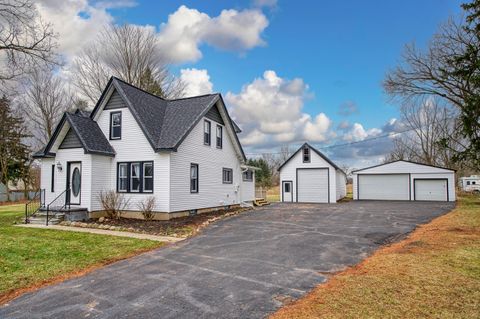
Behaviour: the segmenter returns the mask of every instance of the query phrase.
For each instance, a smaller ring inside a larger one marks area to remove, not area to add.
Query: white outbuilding
[[[418,201],[456,201],[455,186],[455,170],[417,163],[401,160],[393,162],[374,166],[358,170],[353,172],[353,196],[354,200],[395,200]]]
[[[285,202],[318,203],[335,203],[346,195],[346,177],[345,173],[322,153],[307,143],[305,143],[279,167],[280,177],[280,201]]]

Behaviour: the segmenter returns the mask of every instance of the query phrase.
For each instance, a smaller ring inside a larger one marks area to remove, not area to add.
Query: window
[[[232,184],[233,180],[233,170],[229,168],[223,168],[223,184]]]
[[[310,149],[307,147],[306,146],[303,150],[303,161],[304,163],[309,162],[310,162]]]
[[[139,192],[140,190],[140,163],[131,163],[131,169],[130,167],[131,172],[130,181],[130,191],[133,192]]]
[[[472,181],[472,185],[476,185],[476,181]]]
[[[467,185],[470,185],[470,181],[467,181]]]
[[[199,178],[198,171],[198,164],[191,164],[190,171],[190,192],[193,193],[198,193]]]
[[[118,167],[118,191],[121,192],[127,192],[128,190],[128,164],[126,163],[120,163]]]
[[[118,163],[117,168],[117,192],[122,192],[147,193],[152,193],[153,189],[154,177],[153,162],[149,161],[147,162],[126,162]]]
[[[290,188],[291,184],[289,183],[284,183],[284,191],[285,193],[289,193],[290,192]]]
[[[223,130],[222,126],[218,125],[217,124],[216,135],[216,147],[220,149],[222,148],[223,144]]]
[[[207,120],[205,120],[204,123],[204,144],[207,145],[211,145],[211,122]]]
[[[153,192],[153,163],[144,163],[143,166],[143,191],[146,192]]]
[[[121,139],[121,112],[111,112],[110,115],[110,140]]]
[[[54,164],[50,167],[52,168],[51,175],[51,192],[54,192],[55,191],[54,187],[55,183],[55,164]]]
[[[253,172],[252,170],[248,170],[244,172],[243,173],[243,181],[245,181],[252,182],[253,180]]]

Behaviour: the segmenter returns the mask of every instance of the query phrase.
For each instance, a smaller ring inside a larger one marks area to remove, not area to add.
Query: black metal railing
[[[45,189],[41,189],[36,191],[33,197],[30,201],[25,204],[25,224],[29,223],[29,218],[36,213],[37,213],[40,208],[44,207],[45,203]]]
[[[46,210],[46,226],[48,226],[50,218],[56,217],[54,216],[56,215],[50,216],[50,212],[56,211],[60,211],[66,208],[66,207],[70,208],[70,203],[69,199],[70,189],[68,188],[61,193],[53,200],[47,205]]]

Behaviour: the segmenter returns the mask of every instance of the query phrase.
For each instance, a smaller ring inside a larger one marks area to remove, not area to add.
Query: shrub
[[[100,199],[102,207],[106,214],[107,218],[116,219],[120,218],[123,210],[127,207],[129,203],[129,199],[126,199],[124,195],[116,192],[112,190],[108,191],[100,191]]]
[[[154,216],[155,201],[155,197],[153,196],[149,196],[142,201],[137,204],[137,205],[143,216],[145,220],[152,220]]]

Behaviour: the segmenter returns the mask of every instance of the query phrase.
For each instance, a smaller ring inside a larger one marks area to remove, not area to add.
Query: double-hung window
[[[143,191],[146,192],[153,192],[153,163],[149,162],[145,162],[147,163],[143,163]]]
[[[110,140],[121,139],[121,112],[111,112],[110,115]]]
[[[128,190],[128,163],[120,163],[118,166],[118,191],[121,192],[127,192]]]
[[[222,149],[223,145],[223,127],[221,125],[217,125],[216,130],[216,147],[220,149]]]
[[[198,164],[193,164],[192,162],[190,169],[190,192],[193,193],[198,193],[199,189],[199,175]]]
[[[310,149],[308,147],[304,147],[303,150],[303,162],[306,163],[310,162]]]
[[[253,180],[253,172],[252,170],[248,170],[244,172],[243,173],[243,181],[252,182]]]
[[[204,144],[207,145],[211,145],[211,122],[207,120],[204,120]]]
[[[223,168],[222,172],[223,180],[223,184],[232,184],[233,182],[233,170],[229,168]]]
[[[54,164],[50,167],[52,168],[51,173],[51,192],[55,192],[55,164]]]
[[[140,193],[152,193],[153,191],[154,177],[153,162],[149,161],[147,162],[124,162],[118,163],[117,176],[117,192]]]

